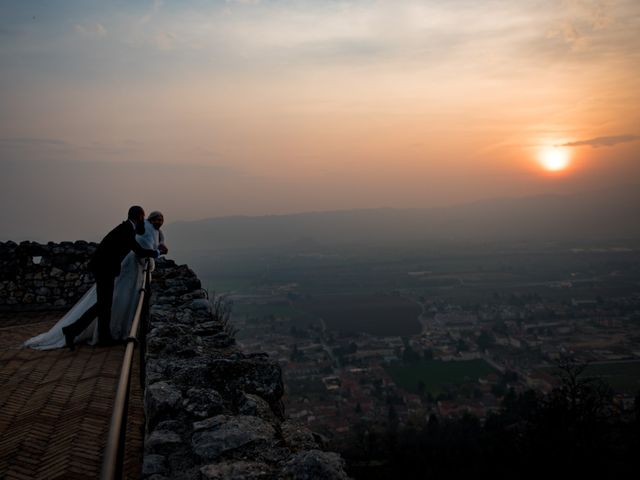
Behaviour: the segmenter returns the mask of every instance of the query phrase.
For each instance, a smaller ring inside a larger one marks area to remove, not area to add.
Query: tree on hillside
[[[421,358],[419,354],[410,346],[412,345],[407,344],[403,350],[402,359],[406,364],[414,364],[419,362]]]
[[[495,338],[489,331],[483,330],[479,336],[477,340],[477,344],[479,349],[483,351],[494,346],[495,346]]]
[[[396,477],[409,479],[463,478],[467,477],[518,478],[539,478],[550,473],[575,478],[623,478],[637,473],[637,452],[640,447],[640,394],[636,404],[637,419],[626,423],[622,417],[614,415],[611,392],[608,386],[599,379],[587,376],[586,365],[569,358],[563,358],[558,364],[558,384],[548,396],[530,390],[520,393],[512,389],[505,393],[500,411],[489,415],[483,425],[476,417],[467,414],[461,418],[438,418],[434,415],[401,427],[395,423],[394,402],[389,397],[387,421],[367,424],[367,431],[378,432],[379,443],[358,444],[342,452],[349,462],[351,458],[371,463],[371,468],[364,468],[352,476],[356,478],[378,479]]]

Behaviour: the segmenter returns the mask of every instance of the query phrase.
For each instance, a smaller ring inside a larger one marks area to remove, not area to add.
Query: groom
[[[127,254],[133,250],[138,256],[156,258],[160,255],[167,253],[166,247],[161,244],[158,250],[143,249],[136,241],[135,234],[144,234],[144,210],[139,206],[132,206],[128,212],[128,220],[122,223],[107,234],[98,246],[96,251],[88,266],[96,281],[97,302],[91,307],[75,322],[63,328],[66,346],[74,351],[74,339],[98,316],[98,322],[99,344],[104,346],[113,345],[115,342],[110,333],[110,321],[115,279],[120,273],[120,265]]]

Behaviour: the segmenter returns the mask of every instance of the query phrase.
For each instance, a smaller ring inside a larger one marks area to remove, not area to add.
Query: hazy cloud
[[[4,138],[0,139],[0,148],[16,148],[39,147],[47,148],[48,147],[68,147],[68,143],[61,140],[45,138],[32,138],[24,137],[22,138]]]
[[[148,210],[161,209],[168,220],[201,218],[211,216],[212,207],[229,215],[241,211],[236,205],[250,203],[245,192],[249,191],[264,202],[277,193],[277,188],[239,172],[232,166],[221,164],[208,166],[183,164],[152,164],[141,162],[44,161],[23,159],[0,160],[0,204],[11,207],[0,209],[0,240],[16,239],[57,240],[82,238],[96,241],[122,218],[130,204],[141,204]]]
[[[614,22],[613,11],[615,4],[615,0],[569,0],[567,2],[570,6],[579,11],[584,20],[589,23],[594,30],[605,28]]]
[[[103,37],[107,35],[107,29],[100,23],[89,24],[91,25],[76,24],[74,28],[76,32],[84,36],[98,38]]]
[[[140,149],[138,142],[128,140],[120,143],[109,143],[94,141],[88,145],[81,148],[89,152],[93,152],[111,155],[122,155],[129,154]]]
[[[63,158],[80,160],[86,158],[87,154],[94,155],[124,156],[141,150],[141,143],[131,139],[108,142],[96,141],[74,144],[63,140],[47,138],[26,138],[6,138],[0,139],[0,158],[27,160],[59,158],[63,154]]]
[[[143,24],[147,23],[151,20],[153,16],[159,12],[162,7],[163,7],[164,3],[162,0],[154,0],[153,3],[151,10],[148,12],[141,18],[140,23]]]
[[[580,51],[591,47],[598,31],[606,29],[615,23],[615,2],[607,0],[565,0],[559,8],[564,18],[558,21],[547,33],[547,38],[560,38],[574,51]]]
[[[566,147],[589,146],[596,148],[604,146],[608,147],[617,145],[617,144],[637,141],[640,140],[640,136],[636,135],[626,135],[622,135],[598,137],[590,139],[573,142],[569,142],[559,146]]]
[[[581,33],[581,32],[575,24],[569,21],[565,21],[560,26],[553,29],[548,32],[548,38],[554,38],[558,37],[563,39],[571,48],[573,50],[580,50],[589,46],[589,39]]]

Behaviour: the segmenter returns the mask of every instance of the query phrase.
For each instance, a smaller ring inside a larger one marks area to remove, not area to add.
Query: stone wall
[[[10,241],[0,243],[0,310],[48,310],[70,308],[90,287],[94,281],[92,275],[87,271],[86,266],[97,245],[83,241],[41,244],[34,242],[23,242],[19,244]]]
[[[322,439],[304,427],[286,419],[282,403],[283,385],[280,367],[265,354],[245,354],[237,346],[224,317],[206,297],[195,274],[187,267],[165,260],[159,262],[153,275],[150,323],[147,341],[145,405],[146,429],[143,478],[152,480],[173,479],[346,479],[343,460],[338,454],[323,451]]]

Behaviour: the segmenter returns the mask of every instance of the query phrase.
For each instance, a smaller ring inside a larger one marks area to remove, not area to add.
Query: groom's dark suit
[[[144,249],[137,242],[135,238],[136,233],[133,223],[127,220],[108,233],[101,242],[88,265],[89,269],[94,275],[96,283],[97,302],[84,313],[77,321],[63,329],[63,333],[74,338],[87,328],[94,319],[98,316],[98,325],[99,339],[101,343],[107,343],[112,340],[110,329],[110,321],[115,279],[120,273],[121,264],[126,255],[133,250],[139,257],[157,257],[159,253],[155,250]]]

